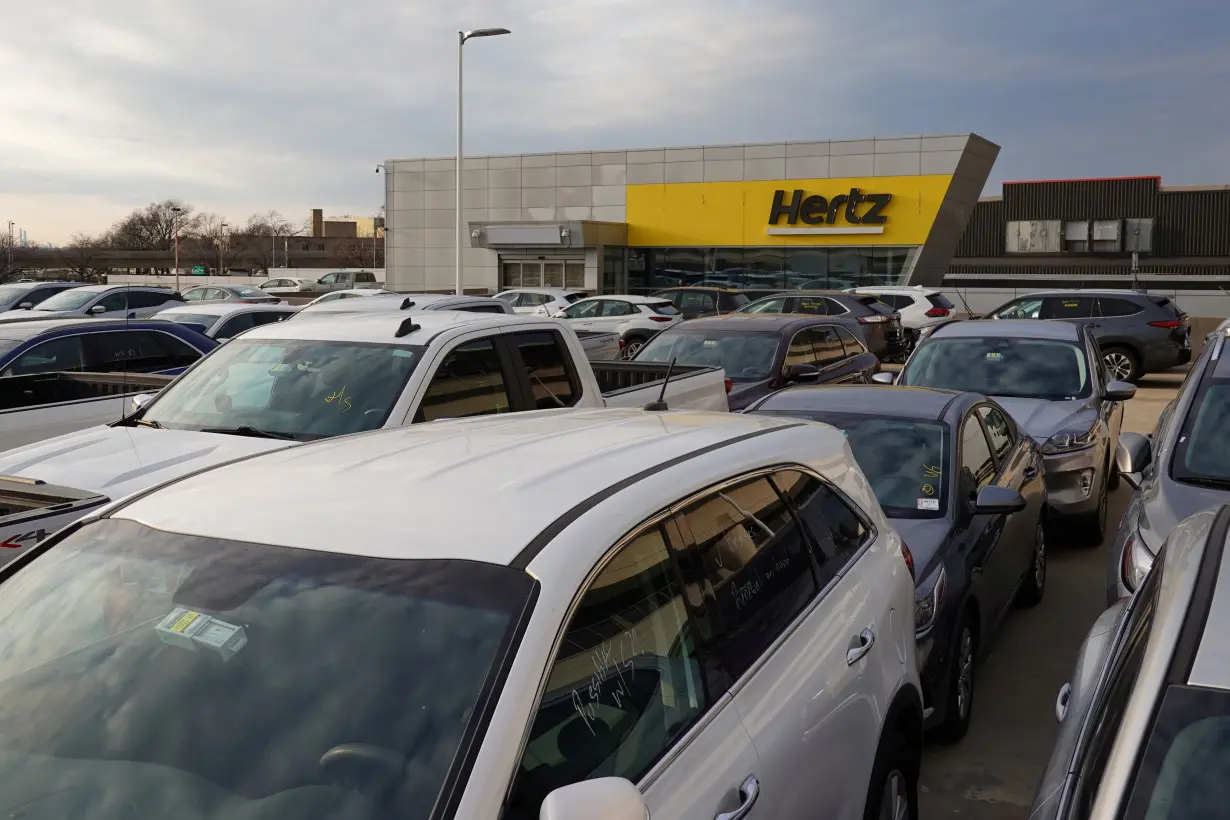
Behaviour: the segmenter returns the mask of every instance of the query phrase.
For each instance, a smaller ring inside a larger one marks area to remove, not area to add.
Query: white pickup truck
[[[408,314],[350,315],[262,325],[229,340],[153,397],[137,397],[138,410],[120,421],[0,453],[0,563],[90,510],[163,481],[230,460],[327,437],[448,418],[565,407],[641,407],[662,397],[671,409],[727,411],[728,382],[722,369],[620,361],[588,362],[578,337],[562,321],[541,317],[437,311]]]

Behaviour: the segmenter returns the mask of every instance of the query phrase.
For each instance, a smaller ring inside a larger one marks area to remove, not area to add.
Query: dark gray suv
[[[1107,600],[1109,604],[1134,591],[1153,563],[1162,543],[1176,523],[1200,510],[1230,501],[1230,350],[1224,325],[1190,370],[1176,397],[1162,412],[1150,437],[1125,432],[1121,435],[1117,455],[1118,466],[1125,481],[1137,489],[1122,520],[1109,559],[1107,578]]]
[[[1143,375],[1167,370],[1191,361],[1190,326],[1187,315],[1168,297],[1135,290],[1062,290],[1033,293],[1016,298],[985,315],[989,319],[1055,319],[1091,322],[1111,377],[1123,381],[1135,382]]]

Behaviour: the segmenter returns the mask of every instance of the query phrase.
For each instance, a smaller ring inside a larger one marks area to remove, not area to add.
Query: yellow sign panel
[[[952,179],[949,175],[628,185],[626,212],[630,245],[645,247],[732,246],[861,246],[870,245],[915,246],[924,244]]]

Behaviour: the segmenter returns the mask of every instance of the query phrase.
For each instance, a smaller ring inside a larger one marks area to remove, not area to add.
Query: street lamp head
[[[485,28],[474,30],[460,32],[461,36],[461,40],[463,43],[468,40],[473,38],[506,35],[512,32],[505,28]]]

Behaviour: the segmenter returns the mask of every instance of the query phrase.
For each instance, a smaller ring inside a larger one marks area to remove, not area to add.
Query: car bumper
[[[1099,490],[1105,478],[1103,472],[1104,459],[1099,457],[1099,447],[1090,447],[1083,450],[1044,456],[1044,471],[1049,511],[1060,516],[1077,516],[1097,511]]]

